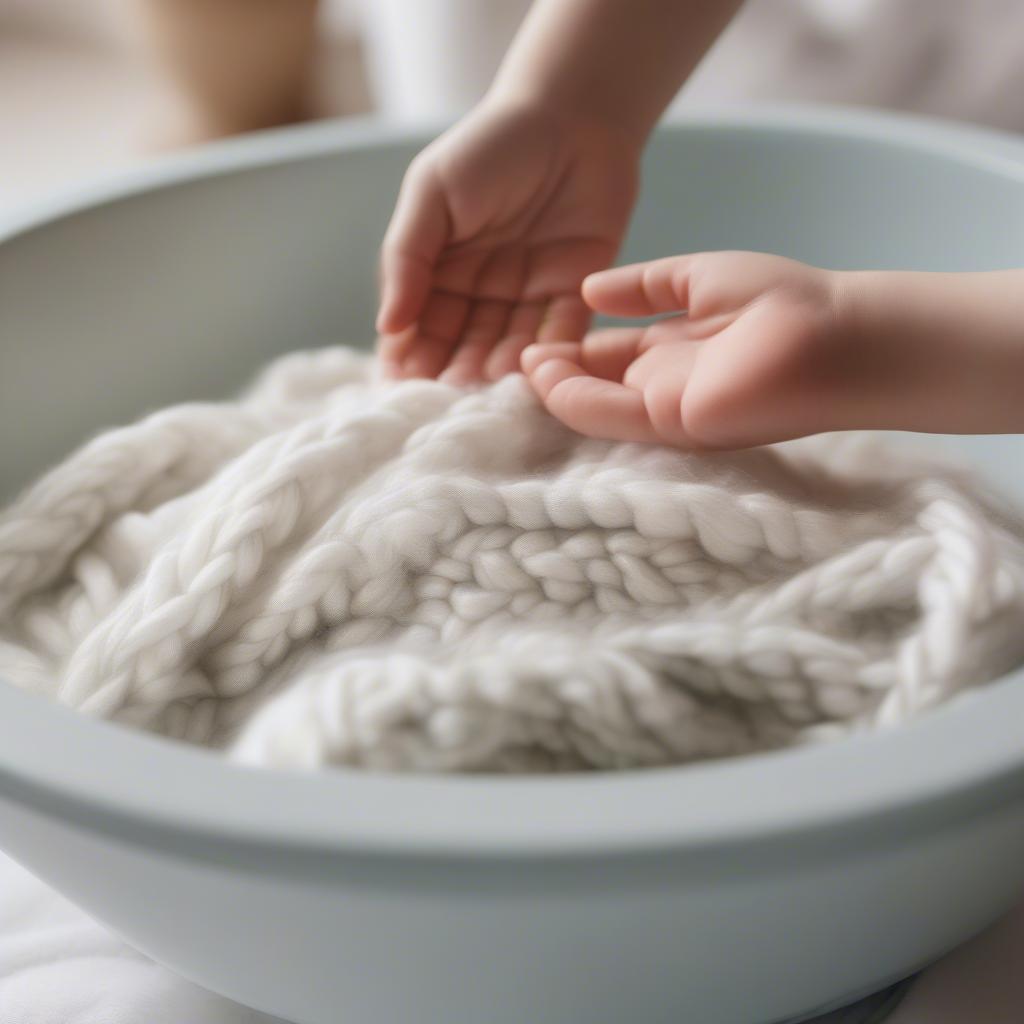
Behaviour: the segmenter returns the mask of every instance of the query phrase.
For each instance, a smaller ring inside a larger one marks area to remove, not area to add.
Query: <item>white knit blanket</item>
[[[582,439],[547,417],[518,376],[473,392],[434,382],[375,383],[368,358],[338,347],[279,359],[238,402],[182,405],[98,437],[32,487],[0,517],[0,675],[81,710],[230,752],[244,761],[279,766],[356,765],[389,770],[543,771],[652,765],[743,753],[904,721],[1024,659],[1024,548],[1018,528],[976,495],[970,476],[936,459],[872,436],[829,437],[742,453],[706,455]]]

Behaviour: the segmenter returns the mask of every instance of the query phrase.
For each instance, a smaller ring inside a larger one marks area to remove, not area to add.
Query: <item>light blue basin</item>
[[[679,770],[558,779],[392,778],[337,772],[308,777],[245,771],[207,754],[73,715],[0,683],[0,845],[150,955],[216,991],[303,1024],[766,1024],[848,999],[916,969],[982,927],[1016,900],[1024,881],[1024,677],[1016,677],[898,731],[823,747]],[[274,354],[316,342],[369,340],[374,303],[375,252],[405,164],[424,140],[357,123],[290,130],[197,152],[0,227],[0,492],[10,492],[96,429],[173,400],[225,394]],[[990,133],[855,113],[777,111],[674,126],[654,143],[626,259],[723,246],[766,249],[826,265],[970,269],[1024,265],[1024,144]],[[959,442],[1006,486],[1024,495],[1021,440]]]

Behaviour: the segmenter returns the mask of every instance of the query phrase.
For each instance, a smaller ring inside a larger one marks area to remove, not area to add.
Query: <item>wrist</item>
[[[871,329],[870,321],[877,312],[877,296],[872,295],[871,272],[855,271],[826,271],[835,325],[837,332],[855,342]]]
[[[506,82],[500,74],[479,105],[486,109],[517,112],[564,125],[567,130],[600,135],[639,158],[654,126],[645,118],[620,106],[603,103],[599,97],[586,96],[571,88],[534,82]]]
[[[1020,345],[1019,325],[1024,306],[1020,299],[1022,272],[950,274],[911,272],[860,271],[835,274],[836,316],[870,388],[889,402],[878,419],[896,428],[958,433],[977,433],[1022,430],[1019,381],[1024,377],[1024,345]]]

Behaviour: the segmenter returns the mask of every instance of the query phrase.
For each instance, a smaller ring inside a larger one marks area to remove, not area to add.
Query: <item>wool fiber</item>
[[[95,438],[32,486],[0,516],[0,676],[83,712],[224,751],[243,762],[280,767],[356,766],[387,771],[535,772],[653,766],[769,750],[903,723],[1024,660],[1024,546],[1017,521],[983,496],[969,473],[941,458],[874,435],[835,435],[737,453],[700,454],[581,438],[549,417],[518,375],[475,390],[424,381],[380,383],[369,358],[339,346],[280,358],[238,401],[177,406]]]

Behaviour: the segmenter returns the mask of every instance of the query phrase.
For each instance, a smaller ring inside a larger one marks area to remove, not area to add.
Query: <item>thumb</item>
[[[381,298],[376,325],[377,331],[382,334],[397,333],[414,323],[420,314],[430,290],[435,264],[450,234],[450,220],[443,191],[432,174],[410,170],[407,174],[381,248],[380,275]]]

